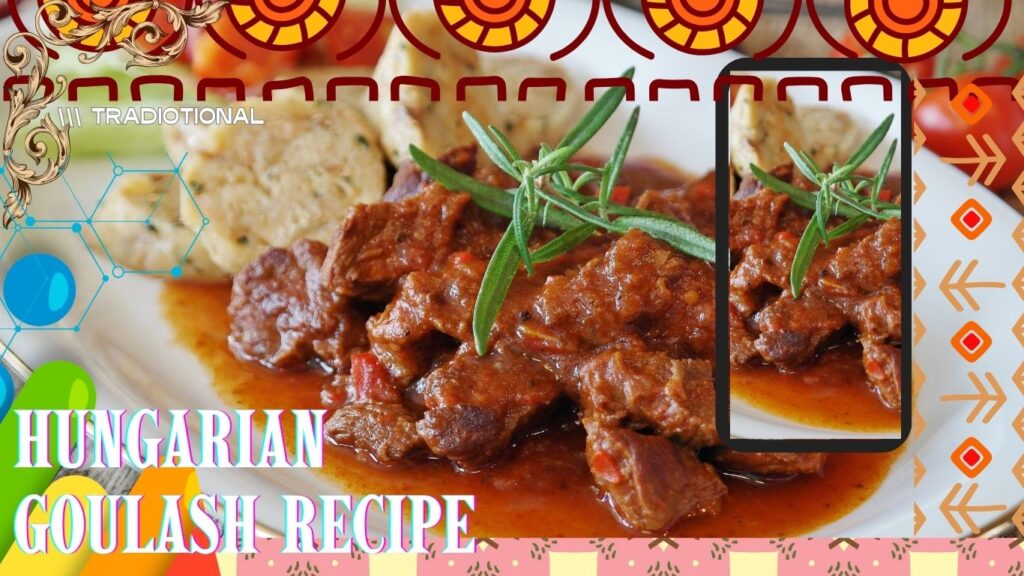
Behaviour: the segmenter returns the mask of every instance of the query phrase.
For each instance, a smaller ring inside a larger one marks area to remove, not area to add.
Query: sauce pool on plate
[[[470,516],[470,534],[479,537],[617,537],[642,535],[622,525],[595,488],[584,457],[584,434],[577,424],[568,422],[522,439],[510,455],[486,469],[470,473],[458,473],[447,461],[420,460],[386,468],[367,461],[347,448],[328,446],[323,473],[338,485],[338,492],[401,494],[475,494],[476,509]],[[729,492],[724,499],[722,513],[716,517],[680,521],[667,534],[680,537],[773,537],[803,534],[840,518],[868,499],[881,484],[899,453],[857,454],[831,455],[823,473],[756,485],[739,478],[725,477]],[[163,309],[179,343],[191,351],[208,370],[219,394],[232,407],[256,409],[308,409],[320,407],[320,389],[329,376],[312,372],[281,372],[237,360],[227,348],[229,284],[166,282],[162,295]]]

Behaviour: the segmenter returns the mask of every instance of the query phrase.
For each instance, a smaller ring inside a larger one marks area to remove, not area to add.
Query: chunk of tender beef
[[[672,188],[646,189],[639,197],[636,204],[637,208],[658,212],[691,224],[704,234],[713,237],[715,233],[715,174],[711,172],[700,179],[684,186]]]
[[[380,462],[388,462],[400,459],[423,446],[423,441],[416,432],[416,417],[400,404],[390,403],[355,402],[344,405],[337,410],[325,424],[325,433],[334,443],[352,447],[365,452]]]
[[[622,345],[617,344],[598,352],[581,362],[575,371],[575,386],[571,386],[571,392],[581,405],[587,417],[610,426],[628,425],[652,429],[663,435],[672,437],[696,447],[710,446],[718,443],[715,422],[715,391],[712,379],[711,362],[704,360],[674,359],[663,353],[646,349],[642,344]]]
[[[301,240],[288,249],[276,248],[269,250],[248,264],[234,279],[231,300],[228,310],[231,320],[229,346],[236,356],[249,360],[259,361],[273,367],[289,367],[304,363],[313,356],[314,342],[331,334],[337,328],[337,317],[344,314],[345,303],[324,292],[321,286],[320,268],[328,248],[320,242]],[[362,328],[353,325],[353,337],[357,339]]]
[[[751,473],[761,475],[772,475],[820,474],[827,458],[825,453],[749,452],[741,452],[723,447],[718,447],[708,451],[707,455],[714,464],[721,469],[733,472]]]
[[[901,359],[900,348],[889,344],[881,343],[868,339],[862,339],[863,351],[863,362],[871,389],[886,407],[896,410],[900,409],[902,396],[901,391]]]
[[[766,296],[788,288],[790,269],[798,242],[798,236],[786,233],[777,234],[772,243],[752,245],[743,250],[737,264],[730,273],[730,287],[729,298],[731,311],[743,318],[748,318],[758,311],[767,300]]]
[[[858,302],[854,309],[853,323],[860,333],[862,340],[866,338],[878,341],[892,341],[899,342],[902,334],[901,300],[902,294],[899,285],[888,285]]]
[[[787,291],[756,313],[750,323],[755,329],[757,336],[753,347],[764,361],[780,366],[796,366],[809,360],[827,340],[846,326],[847,320],[842,312],[828,301],[808,292],[796,299]]]
[[[774,235],[784,231],[799,235],[807,219],[795,211],[787,196],[762,189],[741,199],[732,202],[729,215],[730,245],[731,250],[741,250],[749,246],[768,242]]]
[[[454,231],[469,200],[470,196],[433,188],[423,193],[414,195],[398,202],[388,202],[356,206],[351,209],[330,247],[323,265],[323,276],[326,284],[335,294],[372,300],[387,300],[392,294],[399,278],[409,272],[428,270],[443,263],[450,252]]]
[[[850,244],[838,248],[834,254],[815,276],[809,276],[824,296],[840,303],[848,302],[848,307],[856,304],[856,300],[874,292],[889,284],[899,283],[901,264],[900,246],[901,240],[901,225],[899,219],[890,219],[874,229],[871,233]]]
[[[705,262],[685,256],[641,232],[633,230],[617,239],[605,254],[594,259],[577,271],[549,278],[539,294],[530,320],[521,324],[519,332],[528,345],[537,340],[546,351],[563,353],[591,349],[614,341],[631,332],[640,333],[651,347],[667,351],[673,356],[710,356],[713,351],[714,318],[713,267]]]
[[[462,342],[473,341],[471,323],[476,297],[486,265],[485,261],[456,253],[441,270],[410,273],[402,280],[397,294],[384,311],[370,319],[368,326],[370,347],[397,381],[407,383],[426,372],[436,351],[436,335],[441,334]]]
[[[530,424],[560,396],[560,390],[551,373],[538,363],[515,351],[499,350],[481,358],[468,348],[432,372],[418,385],[426,411],[417,426],[420,435],[434,454],[446,457],[462,466],[476,466],[496,456],[506,448],[517,432]]]
[[[586,419],[588,464],[600,489],[608,495],[616,511],[625,522],[638,529],[653,532],[664,531],[680,519],[717,514],[720,510],[722,497],[726,494],[726,487],[712,467],[700,461],[691,449],[678,445],[661,436],[644,435],[631,430],[611,427]]]

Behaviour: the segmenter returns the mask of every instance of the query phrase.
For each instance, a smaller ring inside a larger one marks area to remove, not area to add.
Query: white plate
[[[96,379],[100,408],[222,408],[226,405],[213,391],[209,374],[188,351],[177,346],[159,308],[160,280],[131,275],[106,282],[78,332],[25,332],[17,336],[12,349],[35,366],[49,359],[66,358],[82,363]],[[622,45],[602,18],[587,41],[562,63],[581,79],[614,75],[634,64],[639,87],[654,77],[690,77],[701,87],[703,100],[694,104],[674,97],[648,103],[645,90],[638,90],[637,99],[643,110],[632,151],[634,155],[661,157],[692,173],[704,173],[714,165],[714,104],[709,97],[714,77],[735,55],[689,57],[673,51],[658,40],[639,13],[617,7],[617,18],[632,37],[658,54],[653,62],[636,56]],[[932,471],[926,481],[935,483],[932,491],[911,495],[912,458],[915,450],[942,458],[941,434],[949,434],[962,425],[968,407],[960,403],[939,403],[935,394],[921,406],[931,424],[916,445],[904,452],[881,487],[867,502],[843,518],[814,532],[818,535],[869,536],[909,536],[912,532],[912,497],[923,509],[934,509],[944,495],[943,488],[955,481],[949,468]],[[276,527],[281,516],[279,493],[337,493],[340,489],[310,472],[290,470],[221,471],[204,469],[199,472],[205,491],[262,495],[260,521]],[[67,187],[72,186],[81,205],[93,206],[111,178],[111,164],[103,159],[73,159],[65,182],[37,190],[31,212],[39,218],[81,218],[81,214]],[[924,223],[948,221],[948,205],[965,194],[966,177],[924,150],[915,157],[916,169],[929,181],[929,203],[917,207],[916,217]],[[26,234],[32,249],[52,251],[70,261],[79,280],[79,300],[69,316],[73,325],[91,293],[88,279],[101,276],[79,241],[69,230],[35,231]],[[564,44],[586,19],[589,3],[568,0],[557,3],[551,25],[523,52],[545,56]],[[955,332],[958,320],[927,298],[939,298],[933,293],[919,303],[922,315],[936,309],[926,323],[938,335]],[[932,366],[936,375],[951,361],[943,348],[938,346],[917,350],[918,362]],[[626,116],[618,114],[592,147],[606,153]],[[941,278],[946,257],[933,262],[922,256],[913,263],[928,278]],[[117,159],[128,167],[170,168],[167,157]],[[885,112],[871,107],[855,107],[855,114],[868,127],[879,121]],[[988,209],[1009,214],[1010,209],[977,186],[969,194],[985,198]],[[1011,349],[989,352],[1006,365],[1013,361]],[[1009,474],[1004,475],[1002,494],[1019,490]],[[29,247],[17,240],[4,265]],[[1009,229],[986,234],[986,242],[1009,237]],[[986,318],[993,327],[1010,326],[1007,318]],[[1005,226],[1012,218],[1002,215],[993,226]],[[987,446],[994,452],[1005,447],[995,440]],[[4,243],[11,232],[1,232]],[[994,316],[994,306],[983,311]]]

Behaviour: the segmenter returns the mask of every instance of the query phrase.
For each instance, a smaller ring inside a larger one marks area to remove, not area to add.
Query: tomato
[[[314,43],[303,55],[303,59],[312,63],[322,65],[361,67],[374,67],[384,50],[388,38],[393,27],[393,20],[385,14],[378,29],[364,47],[344,60],[338,62],[336,55],[351,47],[369,30],[375,15],[373,10],[356,9],[343,12],[336,22],[320,41]]]
[[[359,352],[351,354],[351,371],[353,395],[354,400],[368,400],[387,403],[401,402],[401,398],[388,370],[372,352]]]
[[[217,34],[228,44],[239,49],[246,54],[246,58],[240,58],[222,48],[212,36],[202,31],[197,35],[191,50],[192,71],[200,78],[222,78],[235,77],[241,79],[246,86],[254,86],[278,76],[282,71],[293,68],[298,56],[298,51],[279,51],[258,47],[241,34],[228,17],[222,17],[212,25]]]
[[[927,138],[924,145],[942,157],[970,157],[975,155],[965,136],[972,135],[984,146],[981,135],[988,134],[1008,159],[988,187],[997,192],[1008,191],[1024,169],[1024,158],[1013,143],[1013,133],[1024,121],[1024,111],[1011,99],[1011,89],[1006,86],[986,86],[981,89],[993,100],[993,107],[973,126],[962,120],[952,109],[948,92],[940,87],[930,89],[921,103],[913,113],[914,121]],[[975,79],[990,74],[972,73],[954,77],[961,90]],[[964,173],[972,174],[977,166],[972,164],[957,165]],[[991,168],[987,168],[979,180],[984,184]]]

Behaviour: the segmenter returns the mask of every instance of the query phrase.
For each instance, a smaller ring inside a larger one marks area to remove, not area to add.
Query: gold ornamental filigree
[[[45,83],[49,57],[40,35],[25,32],[14,34],[4,43],[4,63],[17,76],[26,76],[26,85],[11,90],[10,107],[3,143],[3,162],[11,187],[4,201],[3,226],[8,228],[12,221],[23,216],[32,199],[30,187],[50,183],[59,176],[68,162],[69,128],[56,126],[49,114],[44,114],[45,108],[63,94],[67,86],[66,80],[62,75],[53,79],[53,89],[47,95]],[[35,168],[14,158],[14,149],[20,132],[38,120],[38,124],[27,131],[23,141],[25,151],[35,164]]]
[[[32,187],[45,185],[57,179],[66,167],[69,157],[69,126],[58,126],[44,110],[65,93],[68,83],[63,75],[52,79],[52,90],[47,90],[46,82],[49,63],[48,47],[72,46],[98,36],[98,47],[108,46],[114,38],[118,47],[131,56],[125,66],[159,67],[177,60],[184,51],[187,41],[187,28],[202,28],[216,22],[229,0],[216,0],[185,10],[163,0],[140,1],[112,7],[97,7],[91,15],[94,23],[83,24],[77,20],[81,15],[64,0],[55,0],[43,4],[36,13],[36,33],[22,32],[11,35],[4,45],[4,62],[16,77],[26,78],[26,83],[11,90],[9,112],[3,140],[3,163],[11,188],[4,200],[3,226],[7,228],[15,220],[24,216],[32,198]],[[20,133],[27,128],[22,144],[34,167],[15,159],[14,150]],[[137,23],[134,18],[142,13],[148,16],[150,11],[163,12],[167,22],[161,26],[148,17]],[[102,55],[102,49],[78,54],[82,63],[92,63]]]
[[[42,5],[41,12],[53,28],[60,31],[57,36],[45,39],[52,46],[67,46],[80,43],[99,34],[97,46],[107,46],[115,39],[125,36],[115,43],[131,57],[126,66],[155,67],[163,66],[177,60],[184,51],[187,41],[187,28],[203,28],[216,21],[225,7],[229,4],[228,0],[216,0],[199,4],[188,11],[163,0],[140,1],[111,7],[96,7],[89,17],[95,22],[69,27],[81,15],[63,0],[55,0]],[[149,18],[139,22],[134,21],[137,15],[147,15],[150,11],[161,12],[166,16],[166,29]],[[94,63],[102,54],[102,50],[83,52],[78,56],[82,63]]]

